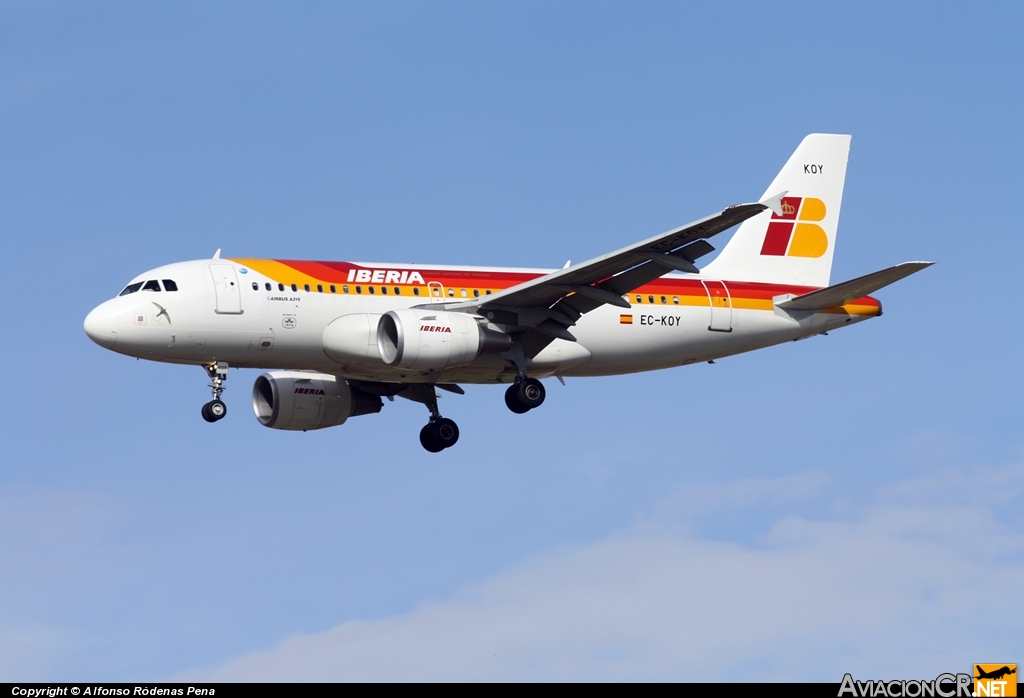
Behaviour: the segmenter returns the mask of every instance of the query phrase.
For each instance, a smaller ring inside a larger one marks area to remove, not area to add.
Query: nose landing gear
[[[213,400],[203,405],[201,412],[203,418],[208,422],[212,423],[218,421],[226,416],[227,410],[226,404],[221,400],[221,396],[226,388],[224,384],[226,380],[229,366],[226,362],[218,362],[203,366],[212,381],[208,384],[212,391]]]

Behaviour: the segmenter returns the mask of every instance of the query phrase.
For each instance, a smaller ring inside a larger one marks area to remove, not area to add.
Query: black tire
[[[444,448],[449,448],[455,445],[459,438],[459,430],[457,425],[453,420],[446,418],[441,418],[433,424],[434,437],[436,442]]]
[[[208,403],[208,411],[214,419],[214,422],[224,418],[227,412],[227,408],[225,403],[218,399]]]
[[[420,442],[424,449],[432,453],[437,453],[444,449],[444,446],[440,444],[435,431],[433,422],[426,425],[421,429],[420,436]]]
[[[531,378],[527,378],[519,383],[517,391],[518,402],[528,409],[533,409],[540,406],[544,402],[546,394],[544,386],[539,380]]]
[[[505,402],[509,410],[517,414],[523,414],[530,410],[519,401],[518,392],[519,386],[514,384],[507,389],[505,395]]]
[[[201,413],[204,420],[210,423],[217,421],[217,418],[212,415],[210,411],[210,403],[205,403],[202,408]]]

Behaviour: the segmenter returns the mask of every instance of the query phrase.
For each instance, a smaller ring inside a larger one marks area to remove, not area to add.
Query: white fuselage
[[[469,364],[428,371],[407,370],[386,365],[372,345],[365,361],[347,361],[329,357],[324,348],[324,330],[338,318],[358,313],[376,317],[386,311],[462,298],[431,278],[435,270],[440,277],[453,268],[401,265],[387,267],[418,270],[423,279],[423,295],[351,292],[348,285],[334,293],[283,284],[243,263],[219,259],[174,263],[137,276],[133,283],[172,279],[177,291],[141,289],[106,301],[91,312],[85,322],[86,333],[101,346],[126,355],[155,361],[202,365],[221,362],[240,368],[312,370],[349,379],[410,383],[508,383],[516,377],[516,367],[497,354],[483,354]],[[556,339],[528,362],[530,376],[597,376],[653,370],[705,361],[806,337],[880,314],[880,306],[793,314],[779,309],[770,301],[772,289],[758,288],[760,300],[743,300],[739,283],[724,279],[722,298],[673,295],[671,283],[713,289],[717,284],[701,276],[674,274],[663,277],[661,290],[640,289],[626,296],[633,306],[628,310],[606,305],[582,316],[571,329],[577,340]],[[463,275],[511,272],[538,277],[548,270],[459,268]],[[779,286],[778,297],[792,297],[793,290]]]

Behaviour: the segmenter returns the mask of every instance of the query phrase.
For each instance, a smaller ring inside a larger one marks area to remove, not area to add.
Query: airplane
[[[975,669],[976,671],[975,679],[989,679],[998,680],[1008,675],[1016,673],[1016,668],[1011,668],[1005,665],[998,669],[988,672],[982,670],[980,665],[976,665]]]
[[[540,407],[547,393],[540,379],[615,375],[695,364],[825,333],[882,315],[881,302],[868,295],[933,263],[908,262],[829,286],[851,136],[813,133],[805,137],[759,201],[737,205],[590,260],[556,270],[512,268],[224,258],[172,263],[135,276],[118,295],[93,309],[83,322],[86,335],[103,348],[142,359],[204,367],[214,399],[202,406],[202,418],[213,423],[227,415],[223,395],[229,368],[263,368],[252,389],[252,406],[258,422],[268,428],[303,431],[341,425],[350,418],[382,411],[383,398],[401,397],[426,405],[431,417],[420,433],[421,446],[434,454],[454,445],[460,436],[456,422],[439,414],[437,389],[463,394],[462,384],[506,384],[505,405],[517,415]],[[708,240],[738,225],[738,229],[714,260],[699,269],[695,262],[715,250]]]

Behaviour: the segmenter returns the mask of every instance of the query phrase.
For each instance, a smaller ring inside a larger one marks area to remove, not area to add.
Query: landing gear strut
[[[544,386],[539,380],[526,377],[527,359],[521,341],[515,341],[508,351],[501,353],[500,356],[515,365],[517,376],[513,384],[505,392],[505,403],[510,410],[517,414],[522,414],[541,405],[545,399],[546,393]]]
[[[213,400],[203,405],[201,412],[204,419],[208,422],[215,422],[225,417],[227,412],[226,404],[221,400],[221,396],[226,388],[224,384],[227,377],[228,365],[225,361],[203,365],[212,382],[208,384],[212,391]]]
[[[457,425],[453,420],[441,417],[437,404],[437,395],[433,384],[413,384],[402,393],[403,397],[425,404],[429,410],[431,415],[428,424],[423,427],[420,433],[420,443],[428,452],[437,453],[456,444],[459,438],[459,430]]]
[[[546,397],[546,392],[542,383],[538,379],[524,377],[516,380],[505,392],[505,401],[507,406],[513,413],[522,414],[541,405]]]

